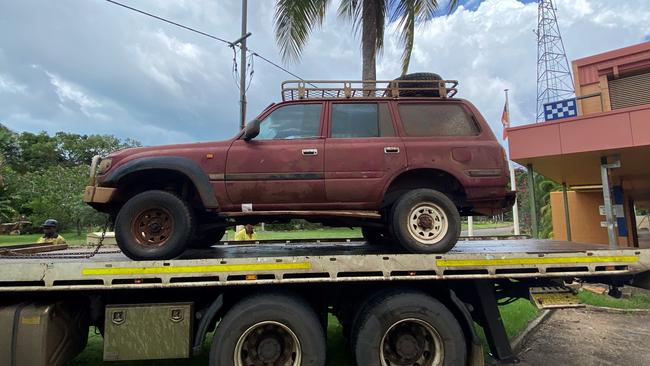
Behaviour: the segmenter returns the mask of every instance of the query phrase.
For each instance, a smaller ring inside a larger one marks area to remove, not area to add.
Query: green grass
[[[262,232],[257,229],[257,236],[259,240],[272,239],[306,239],[329,238],[357,238],[361,237],[361,232],[359,228],[325,228],[327,229],[304,230],[282,231],[266,231]],[[0,246],[4,245],[23,244],[36,243],[41,234],[28,234],[26,235],[0,235]],[[85,245],[86,241],[86,234],[78,235],[74,232],[63,232],[61,234],[66,240],[69,245]],[[233,240],[235,234],[234,230],[228,230],[224,240]]]
[[[499,307],[504,326],[509,339],[511,340],[520,334],[533,319],[538,316],[539,310],[526,299],[518,299],[512,303],[505,305]],[[483,344],[484,351],[487,357],[489,350],[484,332],[482,328],[476,324],[475,325],[476,332]]]
[[[582,290],[577,294],[582,303],[595,306],[623,309],[650,309],[650,297],[643,294],[636,294],[628,299],[617,299],[607,295],[601,295],[593,293],[589,291]]]
[[[510,222],[474,222],[473,227],[474,225],[474,229],[490,229],[497,228],[512,227],[514,223]],[[467,222],[463,222],[462,225],[462,229],[465,230],[469,227],[468,226]]]
[[[307,239],[330,238],[358,238],[362,237],[360,229],[356,228],[351,229],[349,228],[332,228],[309,230],[276,231],[265,231],[263,232],[256,228],[256,232],[258,240],[272,240],[295,239]],[[227,237],[223,240],[234,240],[235,230],[227,230]]]
[[[5,245],[21,244],[25,244],[36,243],[43,234],[28,234],[24,235],[0,235],[0,246]],[[63,232],[59,234],[61,234],[66,240],[69,245],[82,245],[86,243],[86,234],[82,232],[82,235],[77,235],[76,232]]]

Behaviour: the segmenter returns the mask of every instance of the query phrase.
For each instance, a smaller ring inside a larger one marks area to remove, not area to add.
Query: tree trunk
[[[376,80],[376,76],[377,28],[377,11],[376,7],[380,6],[376,0],[363,0],[362,11],[362,80]],[[375,87],[374,83],[364,83],[364,89],[368,91],[363,94],[373,95],[372,94]]]

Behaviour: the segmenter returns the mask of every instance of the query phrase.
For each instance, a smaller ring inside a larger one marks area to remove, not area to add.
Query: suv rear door
[[[242,139],[235,140],[228,151],[225,176],[227,194],[234,204],[253,204],[252,210],[297,209],[308,208],[325,201],[323,171],[324,140],[322,136],[322,102],[312,103],[286,104],[273,109],[260,123],[260,132],[257,137],[247,142]]]
[[[400,101],[397,106],[401,123],[400,133],[406,145],[409,169],[424,168],[436,168],[447,172],[455,176],[465,188],[468,200],[477,195],[502,195],[507,171],[504,161],[503,150],[485,123],[480,123],[470,107],[461,101]]]
[[[369,209],[375,208],[382,198],[383,189],[388,180],[406,167],[406,159],[403,141],[397,136],[390,109],[389,102],[359,101],[351,101],[339,102],[333,101],[329,103],[328,136],[325,141],[325,189],[327,201],[334,204],[346,202],[346,208]]]

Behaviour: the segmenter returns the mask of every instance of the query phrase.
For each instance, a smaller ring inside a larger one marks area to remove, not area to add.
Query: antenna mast
[[[537,116],[536,118],[537,122],[544,121],[544,115],[543,104],[558,101],[575,97],[575,91],[572,79],[571,72],[557,21],[556,10],[552,0],[539,0],[538,9],[538,27],[535,32],[537,36]]]

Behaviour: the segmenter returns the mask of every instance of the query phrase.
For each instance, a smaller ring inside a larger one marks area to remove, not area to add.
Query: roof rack
[[[417,80],[363,80],[359,81],[339,80],[289,80],[282,83],[282,101],[336,98],[377,98],[424,97],[444,99],[451,98],[457,94],[458,80]]]

